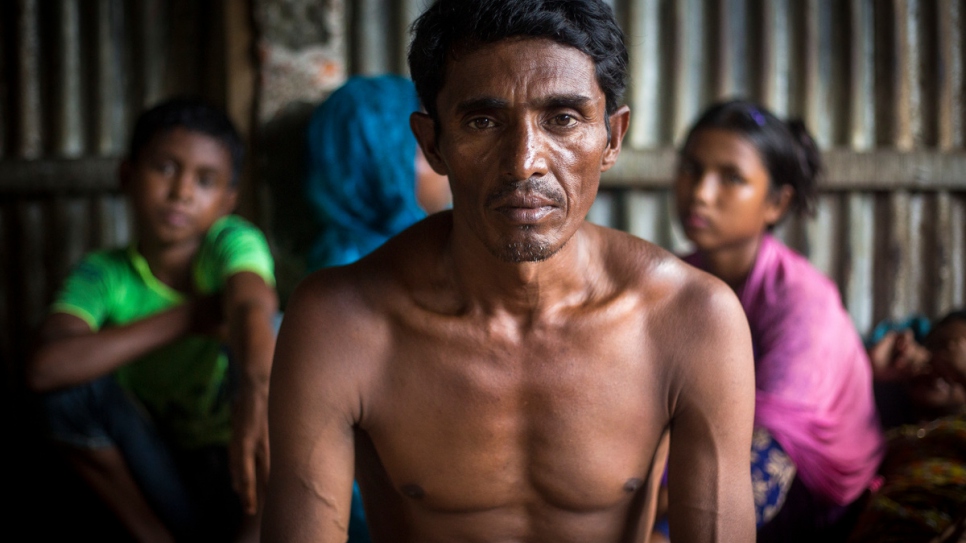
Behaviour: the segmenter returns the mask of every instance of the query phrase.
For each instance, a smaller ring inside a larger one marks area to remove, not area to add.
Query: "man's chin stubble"
[[[555,247],[548,243],[518,242],[510,242],[498,247],[490,247],[492,255],[505,262],[512,263],[540,262],[549,259],[562,249],[565,243]]]

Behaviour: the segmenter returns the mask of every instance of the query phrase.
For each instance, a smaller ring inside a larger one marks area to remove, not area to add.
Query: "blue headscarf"
[[[413,83],[408,79],[393,74],[373,77],[353,76],[316,108],[310,120],[307,133],[309,163],[305,190],[308,201],[322,229],[310,250],[307,260],[309,270],[354,262],[426,215],[418,204],[415,194],[415,170],[416,142],[409,125],[409,117],[420,105]]]

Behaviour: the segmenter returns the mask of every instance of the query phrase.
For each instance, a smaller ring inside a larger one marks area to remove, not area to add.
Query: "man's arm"
[[[678,330],[687,330],[686,337],[678,335],[677,340],[683,349],[683,356],[675,356],[674,383],[671,393],[672,411],[668,482],[670,530],[676,542],[719,541],[724,542],[755,541],[754,507],[750,471],[750,455],[755,393],[754,366],[750,335],[745,315],[735,296],[722,283],[715,283],[684,296],[692,299],[679,305],[681,313],[674,318],[685,320],[676,324]]]
[[[232,413],[232,438],[229,451],[233,487],[238,494],[247,513],[256,514],[258,507],[258,495],[268,480],[269,458],[267,411],[269,380],[275,343],[272,321],[278,310],[278,298],[274,289],[258,274],[246,271],[233,274],[227,279],[223,298],[224,306],[223,311],[227,321],[229,344],[239,377]]]
[[[360,418],[362,409],[360,385],[366,362],[372,358],[371,345],[378,343],[377,336],[365,327],[359,304],[352,299],[351,287],[339,284],[330,273],[316,273],[300,285],[293,295],[279,334],[270,387],[269,416],[271,439],[272,469],[262,525],[262,542],[345,542],[349,520],[354,469],[353,427]]]
[[[55,312],[47,316],[40,329],[38,346],[27,362],[25,370],[27,385],[34,391],[46,391],[81,384],[108,374],[122,366],[191,332],[213,331],[220,314],[213,297],[194,300],[124,326],[106,328],[95,332],[84,320],[71,314]]]

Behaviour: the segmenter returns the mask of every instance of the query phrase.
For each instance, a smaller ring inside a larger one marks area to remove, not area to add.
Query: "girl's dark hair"
[[[408,57],[411,75],[423,106],[434,120],[438,120],[436,100],[446,78],[446,63],[455,52],[465,53],[477,47],[510,38],[544,38],[579,50],[591,57],[595,66],[597,81],[606,98],[606,111],[608,115],[618,109],[626,86],[628,57],[623,34],[609,6],[601,0],[437,0],[411,26],[412,37]]]
[[[222,110],[200,99],[192,97],[175,97],[159,103],[140,114],[135,123],[131,138],[128,158],[133,161],[137,159],[139,154],[156,136],[177,128],[181,128],[206,135],[220,142],[229,152],[232,163],[232,185],[237,184],[242,167],[244,155],[244,144],[234,125]]]
[[[772,192],[775,193],[786,184],[794,190],[789,210],[798,216],[813,215],[818,179],[823,169],[820,152],[814,140],[801,120],[793,119],[784,122],[762,106],[743,100],[733,100],[713,105],[704,112],[689,131],[683,147],[687,147],[696,133],[703,129],[714,128],[734,132],[749,141],[756,149],[769,174]]]

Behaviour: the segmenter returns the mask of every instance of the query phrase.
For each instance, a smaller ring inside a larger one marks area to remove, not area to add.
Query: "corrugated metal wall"
[[[897,318],[916,311],[935,316],[964,303],[966,207],[966,157],[964,153],[966,102],[963,98],[966,3],[956,0],[691,0],[672,2],[642,0],[618,4],[630,40],[634,85],[628,98],[634,113],[630,142],[634,150],[608,179],[607,199],[595,212],[599,220],[617,225],[679,251],[685,247],[669,214],[668,181],[673,174],[674,146],[701,109],[713,100],[742,95],[762,102],[782,117],[802,117],[825,152],[828,171],[815,220],[791,221],[780,230],[781,236],[837,281],[856,325],[864,332],[882,318]]]
[[[816,219],[784,223],[778,234],[836,280],[858,328],[865,333],[879,320],[921,312],[933,317],[966,303],[966,108],[964,62],[966,55],[966,3],[962,0],[612,0],[630,48],[632,83],[626,98],[632,109],[631,129],[619,165],[606,175],[591,220],[627,230],[678,252],[687,248],[672,215],[669,189],[675,166],[675,150],[688,126],[708,103],[739,95],[761,101],[781,117],[802,117],[825,152],[827,167]],[[352,5],[357,14],[351,25],[352,71],[367,73],[390,71],[404,73],[405,29],[426,1],[363,0]]]
[[[52,295],[72,264],[89,250],[126,243],[130,235],[128,212],[117,187],[116,168],[136,112],[165,96],[180,93],[210,95],[217,90],[225,74],[211,68],[213,50],[209,47],[218,3],[177,0],[19,0],[0,3],[0,232],[0,357],[4,360],[5,384],[15,383],[24,351]]]
[[[743,95],[763,101],[781,115],[802,116],[826,151],[828,174],[815,220],[785,224],[779,233],[837,281],[860,331],[881,319],[919,311],[931,316],[966,303],[966,120],[964,61],[966,57],[966,0],[614,0],[613,5],[627,34],[632,57],[632,85],[626,98],[634,111],[626,149],[616,168],[607,174],[591,220],[625,229],[677,251],[685,249],[669,208],[676,142],[701,109],[715,99]],[[118,194],[114,172],[133,116],[143,105],[179,91],[215,95],[227,79],[220,52],[210,46],[226,3],[215,0],[18,0],[0,3],[0,259],[0,354],[9,362],[19,357],[52,292],[73,262],[89,249],[125,242],[130,235],[125,207]],[[353,73],[404,72],[408,25],[427,2],[423,0],[357,0],[347,3],[346,31],[349,68]]]

